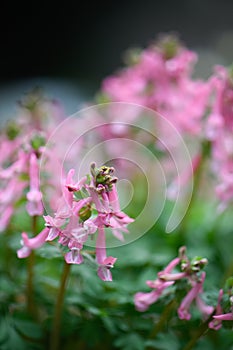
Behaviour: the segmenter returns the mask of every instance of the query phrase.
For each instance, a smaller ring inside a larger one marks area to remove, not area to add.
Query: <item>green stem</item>
[[[34,251],[32,251],[28,258],[27,263],[27,289],[26,293],[27,303],[27,309],[29,314],[34,315],[35,315],[35,311],[34,294],[34,285],[33,287],[34,272],[35,256]],[[37,217],[38,216],[33,216],[32,219],[32,230],[33,238],[36,234],[37,218]]]
[[[62,275],[61,277],[60,286],[57,297],[56,306],[55,304],[54,318],[53,322],[51,335],[50,350],[58,350],[59,348],[59,340],[61,324],[61,317],[64,298],[66,286],[67,284],[71,265],[65,262]]]
[[[208,325],[212,317],[211,315],[203,324],[202,322],[202,324],[194,335],[190,340],[185,346],[183,349],[184,350],[189,350],[193,349],[194,346],[201,337],[202,336],[206,333],[209,331]]]
[[[33,250],[28,258],[27,265],[27,289],[26,293],[27,299],[27,309],[29,314],[33,315],[34,313],[34,308],[33,287],[34,268],[35,255]]]
[[[173,299],[167,304],[164,310],[161,315],[159,320],[158,323],[156,323],[154,328],[152,330],[149,336],[149,339],[154,339],[157,335],[163,328],[168,321],[170,314],[174,308],[176,304],[177,303],[175,299]],[[153,348],[147,347],[148,350],[152,349]]]

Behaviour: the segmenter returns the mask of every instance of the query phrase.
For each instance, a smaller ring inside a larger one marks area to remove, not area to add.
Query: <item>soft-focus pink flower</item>
[[[17,251],[17,256],[20,258],[24,258],[29,256],[31,252],[31,250],[40,248],[45,242],[48,235],[49,229],[49,228],[45,227],[36,237],[30,238],[28,237],[27,233],[23,232],[22,235],[22,248]]]
[[[113,268],[115,261],[116,263],[117,258],[115,258],[110,256],[106,258],[105,258],[99,266],[97,272],[97,273],[100,279],[102,279],[104,281],[112,281],[112,275],[110,269]]]
[[[134,299],[135,306],[138,311],[142,312],[147,310],[151,304],[155,303],[162,294],[165,289],[170,286],[174,284],[174,280],[169,282],[156,280],[156,284],[154,281],[153,287],[151,287],[155,289],[148,293],[145,293],[139,292],[135,294]]]
[[[226,321],[233,321],[233,312],[224,314],[218,315],[214,315],[213,318],[217,320]]]
[[[216,66],[214,75],[210,80],[213,96],[209,115],[207,119],[205,134],[206,138],[210,140],[212,147],[211,159],[212,167],[217,182],[216,189],[216,193],[221,203],[218,210],[224,210],[233,198],[233,144],[232,140],[233,126],[233,87],[232,80],[227,69],[221,66]]]
[[[14,210],[12,205],[8,205],[10,206],[7,206],[1,214],[0,217],[0,232],[3,232],[7,227],[13,214]]]
[[[206,303],[202,300],[200,296],[197,296],[196,299],[196,303],[197,307],[203,316],[204,319],[206,319],[213,313],[214,309],[214,307],[210,305],[204,304]]]
[[[211,89],[210,83],[202,80],[195,80],[191,77],[194,64],[197,60],[196,54],[177,44],[177,49],[174,53],[173,57],[166,57],[163,51],[157,46],[152,46],[142,51],[134,65],[126,67],[113,76],[107,78],[103,81],[102,90],[108,97],[110,101],[129,102],[148,107],[160,113],[172,123],[179,131],[198,136],[202,129],[203,117],[208,106]]]
[[[217,307],[216,305],[215,313],[212,320],[209,323],[209,328],[216,330],[219,330],[222,326],[222,320],[220,319],[216,319],[215,315],[216,316],[221,315],[223,311],[221,306],[221,302],[223,295],[223,289],[220,289],[218,298]]]
[[[82,178],[78,182],[74,183],[73,178],[75,171],[74,169],[70,169],[70,171],[69,171],[66,179],[65,186],[70,192],[77,191],[79,191],[85,183],[87,181],[87,177],[86,176]]]
[[[174,259],[164,268],[164,270],[157,273],[158,278],[152,281],[150,280],[146,281],[146,283],[149,287],[154,289],[154,290],[148,293],[142,293],[140,292],[135,294],[134,299],[135,306],[137,310],[142,312],[148,309],[151,304],[157,301],[157,300],[162,294],[165,289],[174,284],[176,279],[171,279],[173,278],[169,276],[173,276],[172,271],[180,262],[180,258],[178,257]],[[176,275],[175,273],[174,276]]]
[[[198,297],[199,299],[199,296],[202,291],[203,284],[205,279],[205,273],[203,272],[201,276],[201,280],[199,281],[194,281],[192,287],[182,301],[178,309],[178,315],[180,319],[184,319],[188,320],[192,317],[191,316],[189,309],[191,305],[191,303]]]
[[[81,264],[83,261],[83,257],[82,257],[80,249],[77,248],[73,248],[72,250],[65,254],[65,259],[66,263],[71,264]]]
[[[36,156],[33,152],[30,157],[30,168],[29,172],[30,180],[30,189],[27,195],[28,202],[26,206],[28,212],[30,216],[34,216],[38,215],[39,216],[43,214],[42,194],[40,190],[39,189],[39,170],[38,161]]]
[[[99,265],[97,273],[100,278],[104,281],[112,281],[112,275],[110,270],[114,265],[114,264],[117,259],[113,257],[107,257],[106,254],[106,243],[104,227],[99,227],[98,229],[98,233],[96,241],[96,260],[98,265]]]

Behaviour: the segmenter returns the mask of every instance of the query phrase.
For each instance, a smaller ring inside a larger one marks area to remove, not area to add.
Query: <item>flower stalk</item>
[[[50,345],[50,350],[58,350],[60,345],[60,340],[61,322],[61,318],[65,292],[68,281],[69,273],[70,275],[71,264],[67,264],[65,261],[62,274],[60,282],[60,286],[58,292],[57,298],[55,306],[54,315],[51,334]]]
[[[27,303],[27,307],[28,313],[34,316],[35,316],[36,310],[35,312],[34,292],[34,285],[33,281],[34,277],[35,254],[33,250],[29,257],[28,256],[27,267],[27,288],[26,293]],[[32,232],[34,237],[36,233],[37,219],[39,217],[35,216],[32,216]]]

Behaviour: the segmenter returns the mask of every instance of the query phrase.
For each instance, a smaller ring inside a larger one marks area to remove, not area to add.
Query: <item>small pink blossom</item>
[[[72,250],[65,254],[65,259],[66,263],[71,264],[81,264],[83,262],[83,258],[81,254],[80,249],[76,248],[73,248]]]
[[[155,303],[159,298],[162,294],[165,289],[170,286],[174,284],[174,281],[167,282],[163,281],[158,281],[158,279],[156,284],[154,281],[153,287],[152,287],[151,283],[150,286],[151,287],[155,289],[148,293],[144,293],[140,292],[135,294],[134,299],[135,306],[138,311],[142,312],[147,310],[151,304]]]
[[[189,310],[190,307],[192,302],[198,298],[202,291],[203,284],[205,279],[205,273],[203,272],[201,276],[201,277],[200,281],[193,281],[193,285],[192,287],[182,301],[178,309],[178,315],[180,319],[184,319],[189,320],[191,317]],[[200,299],[199,301],[199,306],[200,304]]]
[[[215,310],[215,314],[213,316],[213,321],[212,319],[209,323],[209,328],[216,330],[219,330],[222,326],[222,321],[221,319],[217,319],[216,316],[221,315],[223,312],[221,305],[221,301],[223,296],[223,289],[220,289],[218,299],[217,305]]]
[[[42,194],[39,189],[39,172],[38,161],[36,156],[33,152],[30,157],[30,168],[29,172],[30,180],[30,190],[27,194],[28,203],[27,203],[26,207],[28,212],[30,216],[42,215],[43,213]]]
[[[4,212],[1,213],[0,220],[0,232],[3,232],[7,227],[13,214],[14,210],[12,205],[10,205],[5,208]]]
[[[117,258],[115,258],[110,256],[106,258],[105,258],[101,264],[99,265],[97,273],[100,279],[102,279],[104,281],[112,281],[112,275],[110,269],[113,268],[115,261],[116,263]]]
[[[31,250],[40,248],[45,242],[48,235],[49,229],[49,228],[45,227],[36,237],[30,238],[28,237],[27,233],[22,232],[22,248],[17,251],[17,254],[19,258],[24,258],[29,256],[31,252]]]
[[[229,313],[218,315],[213,316],[214,319],[222,321],[233,321],[233,313],[231,313],[233,312]]]

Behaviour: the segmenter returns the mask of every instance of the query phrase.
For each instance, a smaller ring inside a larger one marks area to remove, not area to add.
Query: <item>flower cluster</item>
[[[221,203],[219,209],[224,209],[233,199],[233,167],[232,163],[233,145],[232,141],[233,125],[233,78],[232,69],[227,69],[222,66],[216,66],[212,76],[206,80],[193,78],[194,67],[197,60],[197,54],[189,50],[178,41],[175,36],[162,36],[159,40],[143,50],[137,51],[132,50],[128,55],[127,66],[120,70],[116,74],[106,78],[103,82],[101,92],[104,101],[113,102],[127,102],[147,107],[159,113],[164,117],[185,137],[199,143],[194,152],[194,163],[196,158],[202,158],[200,145],[209,143],[210,147],[209,155],[212,174],[216,181],[215,190],[217,196]],[[155,128],[158,128],[166,140],[169,147],[174,147],[173,137],[158,119],[155,123]],[[125,129],[120,131],[125,135]],[[132,114],[128,119],[132,121]]]
[[[203,290],[203,285],[205,280],[206,274],[202,269],[207,263],[207,259],[199,257],[195,257],[190,261],[186,255],[186,247],[181,247],[179,251],[179,256],[173,259],[162,271],[158,272],[156,280],[146,282],[149,287],[153,290],[148,293],[139,292],[135,294],[134,299],[135,306],[138,311],[143,312],[147,310],[151,304],[155,303],[162,295],[166,289],[181,280],[185,280],[190,289],[184,297],[179,306],[177,311],[179,319],[190,320],[191,316],[190,309],[191,304],[195,301],[197,307],[205,320],[212,316],[213,316],[212,320],[209,323],[209,328],[217,330],[221,327],[221,320],[233,320],[232,312],[225,314],[222,313],[221,301],[223,294],[222,288],[219,293],[218,303],[216,307],[206,304],[201,297]],[[176,272],[172,271],[178,266],[180,266],[180,271]]]
[[[55,123],[61,116],[59,105],[55,102],[44,98],[40,92],[36,90],[27,95],[20,103],[19,116],[17,121],[9,121],[0,136],[0,187],[1,191],[0,200],[0,232],[4,231],[8,226],[15,209],[20,201],[27,201],[26,207],[27,211],[30,216],[42,215],[44,211],[42,203],[42,194],[39,187],[39,164],[44,148],[47,139]]]
[[[215,73],[210,82],[212,86],[213,100],[211,111],[207,121],[206,134],[207,139],[211,141],[212,147],[212,164],[214,172],[218,175],[218,185],[216,188],[217,195],[221,200],[223,209],[226,207],[228,203],[232,201],[233,195],[233,144],[232,140],[233,126],[233,77],[232,70],[228,71],[225,67],[217,66],[215,70]]]
[[[210,93],[210,85],[206,82],[202,80],[195,80],[191,77],[194,65],[197,60],[197,54],[191,51],[182,46],[174,36],[167,36],[143,50],[135,56],[135,51],[131,53],[130,63],[128,67],[120,71],[116,75],[106,78],[103,82],[102,91],[110,101],[119,101],[135,103],[152,109],[160,113],[171,121],[178,130],[182,132],[186,132],[197,135],[201,132],[201,122],[208,104],[208,97]]]
[[[227,296],[227,300],[226,304],[224,308],[226,311],[226,313],[224,313],[223,308],[221,305],[222,300],[224,296],[224,293],[222,288],[219,292],[219,294],[218,303],[216,309],[216,311],[214,315],[212,320],[209,325],[210,328],[219,329],[222,327],[222,321],[233,321],[233,277],[229,277],[226,282]]]
[[[62,190],[63,194],[59,202],[57,210],[53,216],[48,215],[44,216],[45,224],[45,228],[35,237],[31,238],[25,233],[22,234],[22,248],[18,250],[18,258],[24,258],[29,256],[32,249],[36,249],[40,247],[47,241],[52,241],[58,238],[58,242],[68,249],[64,256],[66,263],[71,264],[81,264],[83,260],[82,250],[89,237],[96,236],[96,262],[98,266],[98,276],[105,281],[112,281],[112,276],[110,270],[117,259],[106,254],[106,236],[105,227],[110,228],[114,236],[121,240],[124,240],[122,232],[128,232],[127,225],[134,220],[121,211],[120,208],[116,186],[117,178],[113,175],[114,169],[111,167],[103,166],[98,169],[94,162],[91,166],[91,176],[87,175],[76,182],[73,179],[75,171],[71,168],[63,184]]]

